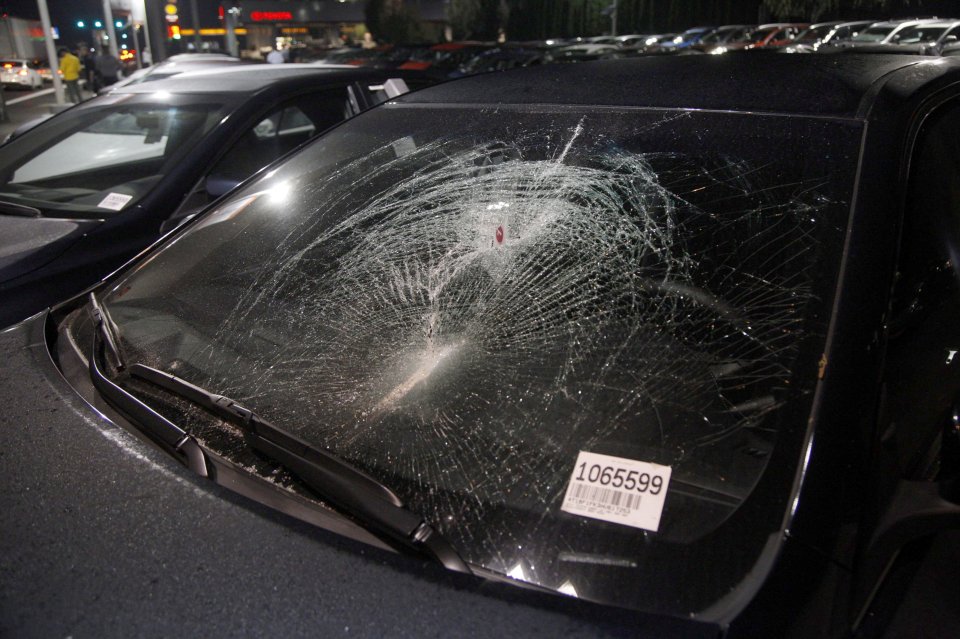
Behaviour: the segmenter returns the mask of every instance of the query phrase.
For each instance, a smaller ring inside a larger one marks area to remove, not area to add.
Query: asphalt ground
[[[0,122],[0,140],[4,139],[10,133],[23,124],[42,116],[51,114],[70,106],[70,102],[65,99],[65,104],[57,105],[52,85],[44,84],[43,88],[34,91],[12,87],[3,87],[2,91],[4,100],[7,106],[7,119]],[[92,92],[82,90],[82,96],[86,99],[94,96]]]

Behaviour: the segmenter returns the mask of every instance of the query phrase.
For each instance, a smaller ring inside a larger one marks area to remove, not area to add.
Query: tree
[[[367,0],[364,9],[366,27],[378,42],[387,43],[408,43],[422,40],[423,36],[418,15],[415,10],[405,5],[402,0]]]
[[[492,40],[496,39],[501,29],[506,27],[508,16],[510,11],[506,0],[449,0],[447,7],[447,16],[452,29],[454,39],[473,39]]]
[[[796,17],[815,21],[827,18],[834,18],[838,19],[855,17],[868,18],[890,17],[926,14],[950,14],[955,11],[954,0],[763,0],[763,5],[774,16],[778,18]]]

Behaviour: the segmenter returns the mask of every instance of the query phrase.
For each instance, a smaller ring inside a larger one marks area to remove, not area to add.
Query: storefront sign
[[[255,22],[264,22],[287,21],[293,20],[293,14],[289,11],[252,11],[249,15],[250,19]]]

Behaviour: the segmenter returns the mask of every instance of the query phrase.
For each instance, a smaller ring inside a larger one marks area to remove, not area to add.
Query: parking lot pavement
[[[38,91],[26,91],[7,88],[3,88],[3,96],[7,106],[7,120],[0,122],[0,141],[23,124],[42,116],[51,114],[70,106],[68,101],[63,105],[56,105],[53,87],[46,87]],[[88,91],[81,91],[84,99],[93,97],[94,94]]]

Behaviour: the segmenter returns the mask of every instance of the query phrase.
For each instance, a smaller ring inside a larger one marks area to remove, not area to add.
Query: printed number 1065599
[[[663,490],[663,478],[659,475],[608,466],[602,466],[598,464],[593,464],[589,466],[585,462],[578,465],[575,480],[619,488],[624,488],[628,490],[635,490],[641,493],[648,492],[652,495],[658,495]]]

